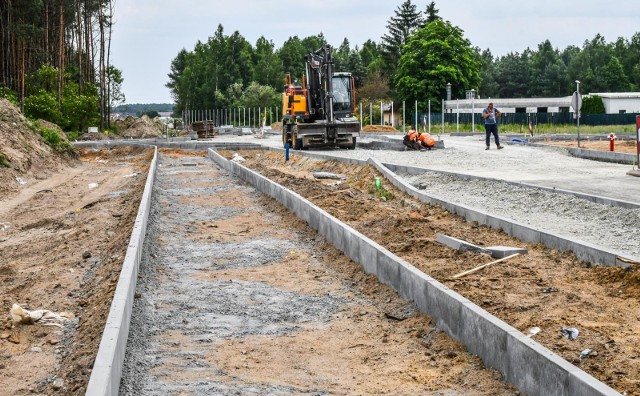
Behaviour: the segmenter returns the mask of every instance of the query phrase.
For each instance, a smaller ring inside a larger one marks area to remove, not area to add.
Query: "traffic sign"
[[[580,94],[576,91],[573,95],[571,101],[571,105],[575,112],[578,117],[579,115],[582,103],[582,99]]]

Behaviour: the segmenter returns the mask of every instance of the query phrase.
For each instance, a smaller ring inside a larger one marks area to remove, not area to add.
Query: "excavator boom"
[[[306,74],[303,78],[303,86],[296,90],[296,85],[291,83],[291,78],[287,74],[285,89],[283,96],[283,144],[288,143],[296,149],[303,149],[311,147],[341,147],[354,149],[356,145],[356,138],[360,136],[360,124],[354,116],[355,102],[355,92],[354,81],[350,72],[333,72],[334,65],[331,55],[331,48],[327,46],[305,56],[305,62]]]

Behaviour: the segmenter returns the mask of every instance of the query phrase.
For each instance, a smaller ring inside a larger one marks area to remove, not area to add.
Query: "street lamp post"
[[[475,89],[472,88],[471,90],[472,98],[471,96],[472,104],[472,109],[471,113],[472,123],[472,133],[475,133],[475,110],[474,105],[475,93]]]
[[[579,103],[576,110],[577,118],[577,147],[580,148],[580,112],[581,102],[580,100],[576,101]],[[579,90],[580,80],[575,80],[577,88],[576,91],[578,98],[580,97],[580,92]]]

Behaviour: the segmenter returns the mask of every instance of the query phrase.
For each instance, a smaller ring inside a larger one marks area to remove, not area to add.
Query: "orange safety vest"
[[[418,133],[414,130],[411,130],[407,132],[407,140],[412,142],[416,142],[418,137]]]
[[[435,142],[435,141],[431,136],[430,134],[425,132],[425,133],[420,134],[419,139],[419,140],[425,144],[430,147],[434,146]]]

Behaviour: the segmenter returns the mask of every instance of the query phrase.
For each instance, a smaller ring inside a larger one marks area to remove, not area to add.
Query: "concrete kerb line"
[[[413,175],[423,174],[429,172],[438,173],[451,176],[465,180],[475,180],[497,182],[502,182],[519,187],[539,189],[552,192],[572,195],[591,202],[629,209],[636,209],[640,208],[640,204],[623,200],[618,200],[606,197],[581,193],[574,191],[548,187],[527,183],[510,181],[494,178],[490,178],[472,175],[426,168],[421,168],[387,163],[383,163],[383,165],[395,173],[405,173]]]
[[[320,153],[301,151],[296,151],[296,155],[323,160],[334,160],[364,166],[368,164],[375,166],[379,172],[396,187],[418,200],[443,207],[449,212],[460,215],[469,221],[474,221],[498,229],[525,242],[534,243],[541,243],[548,247],[566,251],[572,251],[580,260],[597,265],[629,267],[627,263],[618,259],[618,257],[636,262],[640,262],[640,258],[627,255],[618,252],[605,250],[585,242],[571,239],[542,230],[539,230],[517,222],[511,219],[495,216],[461,205],[456,204],[436,198],[400,179],[388,166],[395,169],[400,169],[408,173],[420,171],[428,173],[428,169],[387,164],[383,164],[378,160],[371,158],[368,161],[338,157]],[[620,201],[607,198],[576,193],[568,191],[568,193],[599,203],[605,203],[615,206],[634,208],[636,204],[625,201]],[[270,147],[269,150],[283,153],[285,149]],[[564,193],[569,190],[554,190]],[[460,175],[473,178],[477,176]],[[449,172],[441,172],[457,175]],[[540,187],[531,185],[536,188]]]
[[[559,356],[526,336],[519,331],[411,265],[294,192],[237,163],[225,159],[214,150],[209,149],[208,157],[215,163],[246,181],[262,192],[277,200],[302,219],[308,219],[308,224],[352,259],[362,265],[365,271],[376,275],[381,282],[393,288],[403,297],[415,303],[420,311],[433,317],[438,327],[466,346],[470,352],[479,356],[487,367],[497,369],[504,375],[506,380],[528,394],[535,395],[560,395],[579,394],[602,395],[620,395],[616,391],[563,359]],[[318,215],[311,215],[304,212],[312,212]],[[353,248],[356,243],[359,249]]]
[[[506,233],[519,239],[524,242],[535,243],[541,243],[547,247],[567,251],[572,251],[580,260],[597,265],[628,267],[630,265],[618,259],[619,257],[639,263],[640,258],[626,255],[618,252],[605,250],[591,244],[527,226],[511,219],[503,218],[470,208],[463,205],[458,205],[438,199],[417,188],[401,179],[390,169],[376,159],[370,158],[368,162],[377,168],[395,187],[422,201],[442,206],[448,211],[459,215],[470,221],[474,221],[497,229],[501,229]]]
[[[96,396],[118,395],[128,336],[137,278],[151,205],[151,197],[157,166],[157,147],[140,144],[137,146],[154,147],[154,155],[149,170],[143,193],[125,257],[100,343],[85,395]]]

